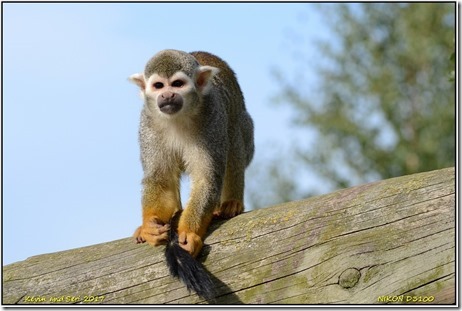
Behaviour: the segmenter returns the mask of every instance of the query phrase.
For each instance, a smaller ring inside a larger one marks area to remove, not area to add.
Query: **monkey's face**
[[[147,78],[142,74],[135,74],[130,77],[130,80],[137,84],[141,90],[141,95],[145,102],[146,106],[151,114],[168,118],[177,117],[183,115],[190,116],[196,112],[202,101],[201,97],[207,94],[210,90],[212,84],[211,81],[214,75],[218,73],[218,69],[210,66],[199,66],[192,72],[192,77],[182,71],[175,72],[169,76],[156,72]]]
[[[167,78],[156,73],[152,75],[148,78],[145,89],[145,97],[148,108],[152,113],[158,113],[165,116],[179,115],[193,109],[198,97],[197,91],[193,80],[184,73],[180,71]]]
[[[209,66],[200,66],[197,60],[191,54],[175,50],[163,50],[158,53],[149,60],[146,66],[144,73],[134,74],[129,79],[141,88],[141,94],[150,113],[154,115],[159,115],[166,118],[171,118],[183,115],[190,116],[199,110],[198,108],[202,102],[201,98],[209,92],[212,85],[211,81],[214,75],[218,74],[219,69]]]

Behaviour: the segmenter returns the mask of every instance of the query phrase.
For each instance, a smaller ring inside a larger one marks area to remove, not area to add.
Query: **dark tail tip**
[[[178,241],[178,235],[176,231],[178,218],[180,213],[176,213],[173,217],[171,223],[168,243],[165,249],[165,254],[168,267],[171,274],[173,276],[180,279],[186,286],[189,291],[194,291],[202,298],[210,302],[213,302],[215,295],[215,286],[211,278],[209,273],[201,263],[192,257],[189,253],[179,246]]]

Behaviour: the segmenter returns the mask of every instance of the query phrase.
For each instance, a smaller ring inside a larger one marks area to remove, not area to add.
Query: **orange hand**
[[[201,237],[196,234],[192,232],[187,233],[183,231],[179,233],[179,243],[180,247],[181,247],[191,254],[191,256],[196,257],[200,252],[202,248],[203,244]]]
[[[148,244],[155,246],[163,244],[166,244],[168,237],[168,231],[171,225],[167,224],[164,224],[156,218],[152,218],[151,220],[143,223],[143,225],[137,228],[133,236],[134,236],[137,243],[141,243],[148,242]]]

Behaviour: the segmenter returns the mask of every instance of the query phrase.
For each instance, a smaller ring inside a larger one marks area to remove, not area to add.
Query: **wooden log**
[[[200,260],[212,274],[218,293],[215,304],[381,304],[390,303],[455,304],[455,168],[449,168],[376,182],[334,192],[329,194],[249,212],[227,221],[214,222],[210,228]],[[3,304],[63,304],[68,303],[91,304],[186,304],[207,303],[196,295],[188,293],[184,285],[169,275],[164,261],[163,248],[135,244],[130,237],[112,242],[32,257],[3,267]]]

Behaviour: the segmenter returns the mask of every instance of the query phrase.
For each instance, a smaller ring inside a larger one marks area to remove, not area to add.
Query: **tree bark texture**
[[[202,253],[198,258],[211,273],[218,294],[213,304],[378,304],[392,303],[456,304],[455,269],[455,174],[454,167],[370,183],[320,196],[248,212],[227,221],[214,221],[209,230]],[[183,284],[169,275],[163,254],[164,246],[136,245],[131,237],[121,240],[49,254],[36,256],[3,267],[3,304],[189,304],[210,303],[188,292]]]

